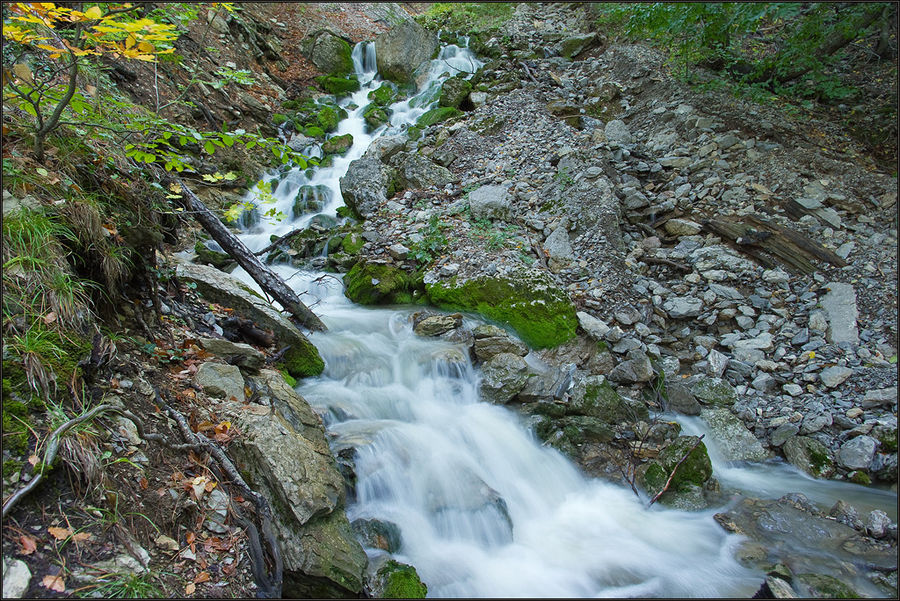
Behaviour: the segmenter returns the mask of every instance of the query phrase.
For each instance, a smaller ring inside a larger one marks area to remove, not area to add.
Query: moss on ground
[[[455,311],[472,311],[499,322],[510,325],[525,342],[534,348],[546,348],[558,346],[574,337],[578,323],[574,306],[564,292],[550,285],[539,273],[528,270],[523,270],[503,278],[483,276],[458,283],[455,277],[445,282],[440,281],[426,287],[431,303],[443,309]]]
[[[427,127],[434,124],[442,122],[453,117],[461,115],[461,111],[453,107],[439,107],[428,111],[421,115],[417,121],[416,125],[421,128]]]
[[[419,302],[425,298],[421,274],[410,274],[401,269],[390,265],[373,263],[359,262],[344,276],[345,294],[348,298],[360,304],[366,305],[407,304]]]

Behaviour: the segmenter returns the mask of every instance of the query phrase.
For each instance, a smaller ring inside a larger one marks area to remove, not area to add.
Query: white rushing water
[[[739,566],[733,554],[741,539],[722,530],[712,518],[715,511],[683,512],[656,506],[650,509],[628,489],[583,477],[566,457],[537,441],[515,412],[478,401],[479,371],[471,365],[464,347],[413,335],[409,319],[413,308],[362,308],[345,299],[340,279],[281,265],[272,266],[316,310],[330,331],[309,336],[326,362],[321,377],[305,379],[297,389],[323,417],[334,444],[356,448],[357,499],[348,505],[349,519],[370,518],[397,524],[403,543],[397,559],[415,566],[432,597],[452,597],[751,596],[759,587],[764,575]],[[352,133],[354,145],[328,169],[318,169],[310,179],[297,168],[286,176],[275,192],[279,209],[289,215],[296,191],[303,185],[323,186],[329,192],[322,212],[331,215],[342,203],[338,180],[376,137],[408,125],[432,105],[441,79],[460,70],[472,71],[480,65],[465,48],[444,47],[415,98],[394,105],[390,125],[366,134],[361,114],[368,102],[365,95],[379,85],[372,44],[359,44],[353,54],[362,89],[340,103],[344,106],[357,105],[334,134]],[[313,216],[304,215],[284,223],[262,227],[241,236],[253,250],[267,245],[271,234],[282,234],[307,224]],[[765,483],[765,474],[756,482],[739,468],[716,462],[716,473],[752,489]],[[240,268],[233,274],[259,289]],[[791,486],[780,480],[775,489]]]

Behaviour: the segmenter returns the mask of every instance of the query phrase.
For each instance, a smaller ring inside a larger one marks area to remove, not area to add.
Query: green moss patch
[[[539,271],[521,269],[509,276],[500,278],[483,276],[458,283],[455,277],[445,282],[440,281],[426,287],[431,303],[447,310],[476,312],[498,322],[510,325],[525,342],[534,348],[555,347],[573,338],[578,324],[574,306],[564,291],[557,288]]]
[[[377,575],[383,584],[382,598],[394,598],[405,599],[424,598],[427,593],[427,587],[420,579],[414,567],[390,559],[378,570]]]
[[[348,133],[343,135],[333,137],[327,140],[322,146],[323,153],[330,154],[341,154],[346,153],[353,143],[353,135]]]
[[[334,131],[341,119],[346,118],[347,114],[346,111],[340,108],[334,108],[330,106],[323,107],[325,108],[320,109],[316,116],[318,124],[324,132]]]
[[[404,304],[415,303],[424,297],[423,283],[420,274],[410,274],[399,268],[385,264],[358,262],[344,277],[345,295],[354,302],[365,305]]]
[[[417,121],[417,126],[422,128],[442,122],[453,117],[461,115],[461,111],[453,107],[439,107],[428,111],[421,115]]]
[[[370,92],[367,96],[373,103],[379,106],[386,106],[394,102],[398,94],[394,85],[388,82],[384,82],[379,88]]]
[[[360,89],[360,83],[355,77],[347,78],[325,75],[316,77],[316,82],[327,92],[336,96],[345,96],[357,91]]]
[[[283,366],[291,376],[297,378],[317,376],[324,370],[324,362],[315,346],[306,339],[301,343],[295,343],[285,354],[283,358]]]

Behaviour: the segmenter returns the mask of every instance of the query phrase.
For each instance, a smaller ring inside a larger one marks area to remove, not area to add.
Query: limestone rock
[[[589,335],[597,340],[603,340],[611,328],[603,321],[583,311],[579,311],[577,314],[577,318],[580,326]]]
[[[352,50],[348,42],[332,32],[325,30],[321,30],[311,35],[302,46],[304,53],[317,68],[324,73],[335,75],[344,75],[352,73],[354,69],[351,56]]]
[[[822,382],[826,387],[831,388],[837,387],[851,376],[853,372],[853,370],[847,367],[839,366],[834,366],[823,369],[820,373],[820,378]]]
[[[673,382],[666,385],[666,389],[668,397],[668,408],[679,413],[686,415],[700,415],[701,411],[701,407],[688,387],[679,382]]]
[[[2,558],[2,594],[3,598],[22,598],[29,587],[32,575],[27,565],[24,561],[5,556]]]
[[[710,436],[715,442],[725,461],[761,461],[768,458],[768,454],[759,441],[746,427],[741,420],[728,409],[720,408],[704,408],[701,412],[701,417],[708,425],[710,432]]]
[[[834,473],[834,462],[830,452],[820,441],[804,436],[794,436],[786,441],[782,447],[786,458],[789,462],[808,474],[816,478],[828,478]]]
[[[608,141],[621,143],[624,144],[631,144],[634,140],[630,130],[624,122],[618,119],[615,119],[608,122],[603,130]]]
[[[858,312],[856,302],[856,294],[853,286],[845,283],[830,282],[826,287],[830,290],[821,300],[822,307],[827,315],[829,325],[827,333],[827,341],[834,344],[845,342],[858,344],[859,340],[857,321]]]
[[[838,455],[838,461],[842,466],[852,470],[857,469],[868,470],[874,458],[878,443],[877,439],[862,434],[844,443],[840,448]]]
[[[436,336],[452,330],[460,326],[463,318],[459,313],[454,315],[433,315],[425,318],[418,322],[414,327],[414,331],[417,335],[427,337]]]
[[[240,370],[237,366],[207,361],[201,365],[196,374],[195,381],[209,396],[233,400],[243,403],[245,399],[244,390],[244,380]]]
[[[684,297],[673,297],[666,300],[663,304],[663,309],[667,312],[670,317],[678,319],[680,318],[695,317],[699,315],[703,305],[703,300],[693,297],[688,296]]]
[[[508,191],[504,186],[491,185],[481,187],[469,193],[469,203],[471,215],[475,219],[508,219],[510,212],[511,200]]]
[[[420,25],[414,21],[407,21],[376,37],[375,42],[376,59],[378,72],[383,78],[401,83],[407,83],[412,81],[414,72],[424,62],[431,59],[438,48],[438,41],[435,34],[426,30]]]
[[[393,156],[389,162],[396,170],[400,185],[405,189],[422,189],[432,187],[442,187],[453,180],[453,174],[446,168],[415,152],[400,152]]]
[[[648,382],[653,378],[654,374],[653,368],[649,358],[646,353],[639,349],[633,349],[626,354],[626,360],[615,367],[609,375],[609,379],[615,382],[630,383]]]
[[[544,242],[544,246],[549,258],[548,264],[551,270],[556,272],[568,265],[575,259],[574,254],[569,239],[568,233],[564,226],[559,226],[550,234]]]
[[[351,162],[345,175],[340,178],[340,185],[341,193],[348,207],[361,219],[365,219],[373,215],[379,208],[381,204],[386,202],[389,195],[393,194],[394,180],[396,176],[394,169],[386,165],[379,159],[373,156],[364,156]]]
[[[325,437],[322,421],[302,397],[293,390],[275,370],[263,370],[252,380],[260,398],[271,406],[268,412],[247,411],[238,403],[226,404],[222,412],[243,434],[230,445],[229,450],[239,470],[248,477],[257,491],[270,501],[274,514],[274,530],[280,543],[284,566],[284,596],[289,597],[325,597],[357,595],[361,590],[366,557],[362,548],[354,538],[344,511],[344,481],[337,468]]]

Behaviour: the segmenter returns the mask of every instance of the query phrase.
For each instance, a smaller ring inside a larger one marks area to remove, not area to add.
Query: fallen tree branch
[[[194,212],[197,220],[210,235],[260,286],[265,292],[276,300],[302,325],[314,331],[326,331],[327,327],[299,298],[295,292],[276,274],[259,260],[240,240],[225,227],[216,215],[212,213],[198,197],[177,177],[170,177],[169,181],[181,186],[184,207]]]
[[[698,439],[696,443],[685,453],[672,470],[663,488],[652,498],[648,504],[648,508],[654,504],[668,489],[678,469],[699,445],[706,434],[702,434]]]
[[[645,256],[638,259],[649,264],[657,264],[669,266],[686,272],[689,272],[693,269],[688,265],[676,262],[669,259],[649,256]]]

